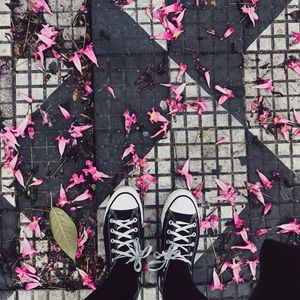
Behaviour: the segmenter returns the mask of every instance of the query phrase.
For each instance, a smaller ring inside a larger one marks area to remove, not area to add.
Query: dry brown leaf
[[[72,98],[75,103],[79,98],[79,94],[78,89],[74,89],[72,93]]]

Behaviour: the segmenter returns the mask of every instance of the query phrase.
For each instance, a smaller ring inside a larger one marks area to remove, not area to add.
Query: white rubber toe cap
[[[173,212],[182,214],[193,215],[197,213],[199,217],[199,212],[198,207],[196,201],[194,197],[188,190],[182,189],[178,189],[171,193],[166,201],[165,205],[164,206],[161,218],[163,224],[165,216],[168,210],[170,210]]]

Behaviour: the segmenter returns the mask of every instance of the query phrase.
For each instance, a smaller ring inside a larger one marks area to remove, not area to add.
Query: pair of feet
[[[149,270],[158,271],[158,286],[162,292],[165,284],[169,266],[172,261],[179,261],[187,264],[191,273],[198,244],[200,229],[200,220],[198,208],[195,199],[189,191],[183,189],[179,189],[170,194],[164,206],[161,217],[162,229],[162,238],[160,252],[155,252],[153,260],[148,263]],[[122,262],[129,264],[131,263],[134,269],[137,273],[141,272],[143,260],[150,255],[152,248],[148,246],[141,250],[141,244],[143,240],[143,210],[141,201],[137,191],[133,188],[124,186],[116,190],[111,197],[105,212],[104,233],[104,238],[107,263],[111,271],[115,264]]]

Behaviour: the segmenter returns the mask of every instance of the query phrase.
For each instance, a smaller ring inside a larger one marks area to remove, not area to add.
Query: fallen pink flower
[[[200,233],[204,233],[209,227],[209,225],[206,219],[204,218],[200,218]]]
[[[29,187],[33,186],[37,186],[43,184],[44,180],[42,179],[38,179],[34,177],[33,178],[33,182],[27,186],[29,186]]]
[[[40,10],[44,10],[47,13],[52,14],[52,13],[48,5],[45,0],[30,0],[30,4],[33,11],[36,13],[40,12]]]
[[[0,137],[8,147],[10,147],[14,149],[16,149],[16,146],[20,146],[17,141],[15,136],[12,131],[13,131],[13,128],[11,127],[6,126],[5,128],[4,126],[4,132],[0,132]]]
[[[89,190],[87,188],[84,193],[81,194],[71,201],[74,203],[74,202],[78,202],[83,201],[89,199],[91,201],[93,200],[93,196],[91,195]]]
[[[89,173],[91,175],[94,181],[104,181],[102,180],[106,178],[110,178],[112,177],[104,173],[97,170],[95,166],[93,166],[93,162],[89,160],[87,160],[86,163],[87,168],[83,169],[82,170],[86,177]]]
[[[141,198],[143,199],[145,195],[149,189],[150,187],[150,183],[154,183],[156,182],[156,178],[151,175],[152,174],[146,173],[141,176],[139,176],[136,178],[136,182],[135,185],[140,191]]]
[[[207,104],[203,98],[198,98],[193,102],[192,102],[190,106],[191,108],[196,110],[198,111],[198,115],[202,115],[203,113],[204,112],[208,110],[208,108]]]
[[[80,58],[81,58],[81,53],[77,52],[75,52],[73,56],[69,58],[69,62],[73,62],[73,63],[78,71],[79,71],[81,75],[82,73],[82,66]]]
[[[251,105],[251,113],[253,113],[257,112],[259,107],[263,100],[263,96],[258,96],[260,97],[256,100],[253,100],[252,104]]]
[[[181,168],[183,169],[179,169],[178,172],[180,175],[184,176],[187,188],[189,189],[187,190],[191,190],[192,186],[192,183],[193,177],[189,172],[189,167],[190,159],[188,159],[185,163],[183,167]]]
[[[41,232],[39,223],[41,219],[41,217],[35,216],[33,216],[33,218],[31,222],[29,223],[28,227],[30,231],[35,232],[36,236],[38,236],[40,238],[44,237],[43,236],[42,232]]]
[[[15,177],[21,186],[25,188],[25,185],[23,176],[20,170],[14,170],[13,172]]]
[[[59,107],[60,111],[66,120],[67,120],[71,119],[71,115],[66,109],[59,105]]]
[[[49,48],[56,44],[55,40],[51,38],[49,38],[45,36],[40,34],[36,34],[38,38],[38,42],[42,42],[43,43]]]
[[[255,7],[250,7],[246,5],[242,6],[241,9],[242,13],[247,14],[249,17],[253,25],[253,27],[255,27],[255,23],[259,18],[256,12]]]
[[[198,184],[193,192],[194,199],[195,198],[198,202],[200,199],[200,195],[203,189],[204,185],[204,181],[203,181]]]
[[[17,267],[15,271],[16,271],[18,277],[21,282],[27,282],[31,281],[35,282],[39,282],[40,278],[34,274],[36,274],[36,269],[28,264],[24,263],[23,262],[23,267]]]
[[[149,115],[149,120],[151,124],[155,124],[159,122],[168,122],[168,120],[153,108],[150,109],[153,111],[147,112],[147,115]]]
[[[168,122],[164,122],[160,127],[160,130],[159,130],[153,135],[150,137],[152,138],[156,137],[162,134],[164,135],[162,137],[164,138],[168,136],[168,125],[170,124],[169,120]]]
[[[80,184],[84,182],[85,182],[84,176],[82,174],[78,175],[79,174],[74,173],[69,180],[69,185],[67,186],[67,190],[75,186],[76,185]]]
[[[133,112],[130,116],[130,114],[128,110],[125,110],[124,114],[123,112],[123,116],[125,120],[125,130],[128,136],[131,130],[132,125],[137,123],[137,119],[135,114]]]
[[[239,229],[243,226],[244,222],[244,220],[240,218],[239,217],[238,213],[237,213],[236,209],[233,208],[232,212],[233,216],[234,224],[235,228]]]
[[[272,207],[272,203],[271,202],[267,202],[265,205],[263,213],[263,216],[266,216],[269,212]]]
[[[185,72],[187,68],[187,65],[183,63],[180,63],[180,68],[177,76],[176,79],[177,82],[181,80],[183,75]]]
[[[15,156],[10,159],[9,157],[7,158],[8,162],[2,167],[7,168],[8,168],[12,170],[13,171],[15,170],[16,166],[17,163],[19,158],[18,154],[15,155]]]
[[[225,39],[231,36],[235,31],[236,30],[232,27],[229,27],[225,32],[222,37],[221,40],[224,39]]]
[[[149,165],[146,158],[145,157],[143,158],[139,158],[137,154],[133,154],[132,160],[130,164],[130,165],[135,167],[136,168],[140,167],[140,168],[144,169],[148,169]]]
[[[115,100],[116,98],[113,88],[110,86],[108,86],[107,89],[108,92]]]
[[[214,233],[217,231],[218,231],[218,216],[214,214],[210,216],[210,226],[211,228]]]
[[[95,54],[93,48],[93,44],[91,43],[86,46],[86,48],[81,52],[85,55],[98,67],[99,67],[96,55]]]
[[[300,32],[294,32],[293,30],[292,35],[293,36],[296,38],[292,41],[293,46],[294,45],[299,44],[300,42]]]
[[[233,187],[229,183],[221,181],[222,180],[216,179],[215,180],[216,182],[220,190],[221,190],[219,196],[218,195],[215,199],[218,201],[224,201],[228,202],[232,205],[234,205],[238,194]]]
[[[292,127],[286,124],[281,125],[283,126],[278,127],[278,131],[287,142],[289,141],[290,132],[292,131]],[[293,135],[295,136],[295,132]]]
[[[29,242],[25,236],[22,242],[22,257],[24,257],[29,256],[31,260],[33,257],[37,252],[34,250]]]
[[[77,251],[76,254],[76,259],[79,259],[81,257],[85,246],[84,246],[87,241],[89,236],[88,235],[86,228],[84,227],[83,231],[79,238],[77,243],[78,245]]]
[[[58,136],[56,139],[56,140],[58,143],[58,147],[61,158],[62,157],[64,153],[66,146],[67,145],[70,143],[70,139],[66,139],[62,136]]]
[[[274,86],[273,85],[272,80],[268,79],[264,80],[262,80],[262,83],[255,86],[252,88],[260,89],[264,89],[269,92],[272,92],[274,90]]]
[[[213,270],[213,281],[210,286],[211,291],[213,291],[217,289],[224,291],[222,290],[224,290],[224,286],[221,282],[217,273],[216,272],[215,267]]]
[[[205,70],[204,73],[204,77],[209,88],[210,86],[211,88],[211,83],[210,72],[207,70]]]
[[[234,95],[232,90],[227,88],[223,88],[218,85],[215,85],[214,89],[218,91],[222,94],[220,97],[218,101],[218,106],[222,105],[224,103],[229,99],[231,99],[235,97],[235,95]]]
[[[255,196],[258,200],[260,202],[265,206],[265,203],[263,195],[261,191],[261,187],[262,187],[260,183],[258,182],[255,183],[255,184],[248,182],[246,182],[246,186],[248,191],[251,193],[255,195]]]
[[[40,31],[40,34],[48,38],[53,38],[57,36],[58,32],[54,27],[49,25],[49,24],[44,25],[43,23],[42,26],[43,27]]]
[[[251,0],[251,1],[255,6],[257,4],[259,0]]]
[[[272,188],[273,184],[272,185],[272,181],[271,181],[262,173],[258,170],[256,170],[257,173],[259,177],[263,184],[264,188],[265,189],[267,190]]]
[[[290,233],[294,233],[299,234],[300,232],[300,224],[297,224],[296,219],[292,219],[294,220],[286,224],[284,224],[277,226],[280,229],[282,229],[277,233],[281,234]]]
[[[14,136],[16,137],[20,137],[24,138],[25,136],[25,131],[29,124],[30,116],[31,115],[27,115],[24,119],[17,127],[18,128],[13,129]]]
[[[221,144],[225,142],[225,137],[220,137],[216,143],[214,144],[217,145]]]
[[[240,274],[241,270],[241,265],[244,263],[240,260],[238,261],[235,259],[233,259],[233,261],[231,265],[230,266],[231,270],[232,268],[233,274],[233,278],[236,283],[244,282],[244,280],[242,279]]]
[[[294,71],[296,74],[300,75],[300,66],[299,59],[293,57],[293,58],[290,59],[287,64],[287,67]]]
[[[269,230],[270,232],[270,228],[264,228],[256,230],[256,236],[260,236],[266,234]]]
[[[255,279],[256,281],[256,272],[257,266],[259,263],[259,259],[258,259],[251,261],[247,259],[246,262],[247,266],[248,264],[254,281]]]
[[[125,150],[123,154],[121,159],[123,160],[125,158],[129,155],[132,154],[130,155],[134,155],[135,153],[135,146],[134,144],[130,144]]]
[[[93,90],[91,86],[91,81],[86,81],[84,84],[85,96],[88,96],[93,93]]]
[[[28,291],[40,286],[41,286],[43,285],[39,282],[30,282],[25,285],[25,290]]]
[[[92,278],[91,274],[89,274],[78,268],[77,269],[83,281],[83,285],[88,287],[89,288],[93,290],[96,290],[96,287],[92,279]]]
[[[73,138],[79,138],[83,136],[83,134],[82,133],[87,130],[93,127],[93,125],[85,125],[77,126],[73,124],[75,123],[72,123],[70,127],[69,131],[68,131]]]
[[[238,236],[241,236],[244,242],[247,243],[249,241],[248,234],[249,229],[248,227],[244,227],[241,231],[234,233]]]
[[[72,202],[67,199],[66,193],[61,183],[60,187],[60,191],[59,196],[57,200],[56,205],[60,207],[65,207],[63,206],[68,205]]]
[[[244,246],[232,246],[231,249],[235,249],[246,250],[250,251],[251,253],[255,253],[257,252],[257,248],[255,244],[250,241],[249,240],[246,244],[248,245]]]

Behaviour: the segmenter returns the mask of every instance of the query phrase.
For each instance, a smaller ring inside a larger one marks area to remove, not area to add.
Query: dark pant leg
[[[260,275],[256,286],[249,300],[300,300],[300,247],[298,246],[290,245],[277,242],[273,240],[266,240],[263,244],[260,254]]]
[[[117,263],[112,270],[101,286],[95,291],[86,298],[86,300],[135,300],[137,295],[139,286],[138,282],[139,278],[139,274],[135,272],[132,264],[126,264],[122,262],[117,262]]]
[[[172,261],[169,266],[166,276],[166,280],[164,285],[163,294],[163,299],[166,300],[208,300],[197,288],[190,273],[188,266],[186,263],[179,261]]]

